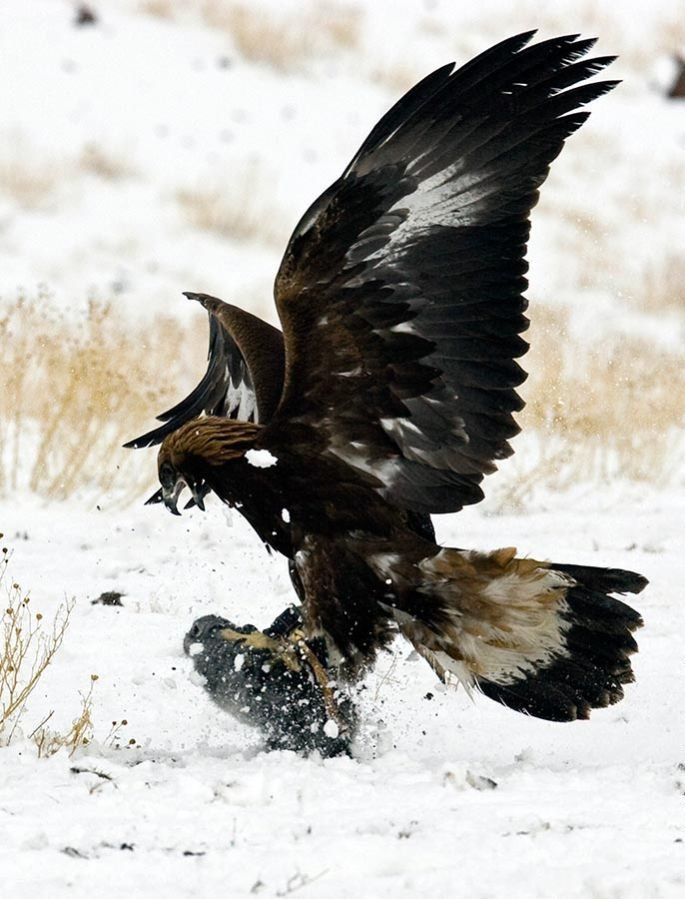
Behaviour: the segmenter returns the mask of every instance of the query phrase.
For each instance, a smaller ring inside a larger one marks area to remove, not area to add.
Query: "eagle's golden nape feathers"
[[[195,419],[185,423],[165,437],[158,453],[158,474],[162,489],[146,502],[151,503],[162,501],[172,514],[179,515],[178,500],[185,486],[191,490],[192,498],[185,508],[195,504],[204,512],[204,498],[212,487],[207,482],[209,471],[241,458],[252,448],[257,437],[262,429],[262,425],[214,416]]]
[[[632,633],[644,623],[637,612],[610,593],[641,591],[647,583],[643,576],[624,570],[558,565],[516,558],[512,549],[483,554],[444,549],[418,566],[426,580],[419,585],[422,593],[432,595],[439,607],[433,619],[420,620],[396,608],[392,609],[400,629],[444,681],[454,680],[520,712],[549,720],[564,721],[588,718],[591,710],[617,703],[623,696],[623,685],[634,681],[630,657],[638,649]]]
[[[174,464],[190,457],[201,460],[208,465],[217,466],[241,457],[252,447],[262,428],[259,424],[213,416],[209,416],[192,420],[183,425],[165,438],[159,452],[159,460],[169,460]]]

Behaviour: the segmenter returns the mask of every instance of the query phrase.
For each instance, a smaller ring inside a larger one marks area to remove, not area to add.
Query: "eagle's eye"
[[[170,490],[174,488],[177,478],[176,472],[171,464],[165,461],[160,467],[159,472],[159,479],[163,488]]]

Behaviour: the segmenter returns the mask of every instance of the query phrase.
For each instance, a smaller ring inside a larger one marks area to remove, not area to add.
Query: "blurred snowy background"
[[[599,36],[598,54],[620,54],[610,74],[625,83],[594,107],[594,114],[555,165],[535,214],[530,256],[531,343],[525,429],[552,433],[543,448],[530,434],[528,462],[512,461],[517,499],[532,481],[562,482],[609,473],[650,481],[674,477],[674,429],[681,426],[685,407],[681,358],[685,309],[685,222],[682,185],[685,181],[685,101],[666,96],[678,75],[674,57],[685,42],[682,7],[662,0],[649,7],[587,3],[489,2],[479,7],[450,3],[235,3],[228,0],[116,0],[82,7],[60,0],[3,3],[0,43],[3,72],[0,150],[0,295],[4,332],[13,338],[2,350],[9,384],[0,402],[4,480],[62,498],[92,480],[100,489],[139,490],[141,461],[117,446],[194,379],[204,363],[205,321],[181,296],[183,289],[211,293],[275,320],[270,287],[288,236],[303,210],[338,175],[378,116],[411,84],[448,59],[462,62],[502,37],[537,25],[543,37],[572,30]],[[84,442],[67,429],[90,403],[96,428]],[[118,478],[106,477],[102,458],[121,466]],[[27,352],[34,360],[31,373],[16,371]],[[58,407],[61,425],[44,427]],[[78,456],[78,479],[68,471]]]
[[[17,896],[119,894],[206,895],[220,887],[232,895],[375,896],[679,896],[685,889],[682,751],[682,581],[685,281],[685,98],[671,97],[685,43],[685,18],[681,2],[509,2],[222,0],[109,0],[81,6],[65,0],[2,0],[0,18],[0,525],[12,564],[3,589],[16,579],[50,622],[64,597],[77,600],[63,643],[14,730],[5,729],[0,790],[4,878]],[[653,582],[641,603],[647,622],[637,663],[638,681],[623,704],[573,728],[526,720],[492,704],[436,691],[433,676],[398,650],[371,676],[364,700],[368,722],[357,761],[319,762],[255,755],[256,740],[207,703],[178,647],[191,619],[212,610],[264,625],[291,599],[283,564],[267,558],[241,520],[228,521],[219,504],[178,521],[140,503],[154,484],[154,453],[120,450],[204,371],[205,317],[181,296],[183,289],[211,293],[275,321],[270,288],[289,233],[310,202],[339,174],[374,122],[412,83],[448,60],[462,63],[495,41],[535,26],[543,37],[568,32],[599,36],[598,55],[619,54],[609,76],[623,78],[622,86],[592,106],[592,116],[555,163],[534,214],[530,255],[531,349],[517,452],[488,483],[485,504],[437,523],[444,541],[483,548],[517,543],[521,551],[580,563],[621,565],[645,572]],[[71,760],[65,749],[39,763],[30,733],[51,710],[55,733],[65,734],[85,709],[88,745]],[[104,589],[124,591],[121,609],[90,604]],[[96,672],[92,698],[78,698]]]

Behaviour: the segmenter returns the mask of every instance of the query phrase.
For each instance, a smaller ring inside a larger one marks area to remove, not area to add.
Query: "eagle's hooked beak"
[[[181,515],[177,507],[179,497],[186,484],[184,480],[179,478],[172,487],[162,487],[162,499],[166,507],[173,515]]]
[[[191,492],[192,498],[185,504],[184,509],[189,509],[196,505],[204,513],[205,507],[204,498],[209,491],[204,482],[199,484],[192,482],[188,482],[182,478],[178,478],[173,487],[163,488],[147,502],[163,501],[168,510],[176,515],[182,514],[178,509],[178,500],[183,490],[187,485]],[[159,499],[155,498],[159,495]]]

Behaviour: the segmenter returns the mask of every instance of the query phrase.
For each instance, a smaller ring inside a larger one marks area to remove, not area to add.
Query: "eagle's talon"
[[[243,633],[230,628],[225,628],[219,631],[219,636],[228,642],[241,643],[252,650],[268,652],[272,657],[274,662],[282,662],[289,670],[299,671],[301,667],[289,639],[279,638],[274,639],[263,632],[258,630],[253,630],[247,633]]]

